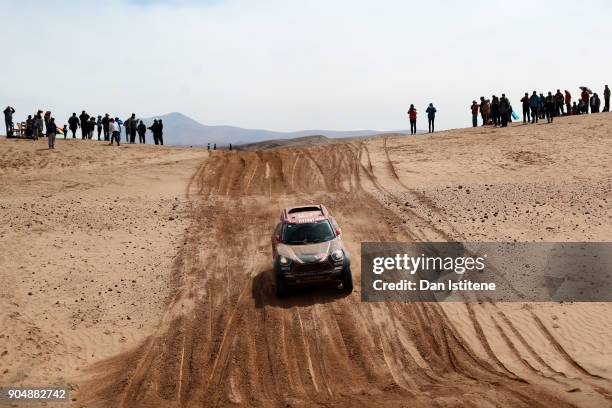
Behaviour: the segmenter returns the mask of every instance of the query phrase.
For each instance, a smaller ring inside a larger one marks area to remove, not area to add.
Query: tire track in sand
[[[438,304],[391,304],[382,306],[360,302],[357,283],[355,293],[345,297],[333,288],[300,291],[282,302],[274,297],[268,237],[281,208],[292,203],[326,202],[343,227],[350,251],[358,255],[358,242],[393,237],[407,241],[421,236],[408,228],[392,233],[390,225],[398,222],[397,215],[383,206],[367,189],[385,190],[376,177],[377,167],[364,147],[350,144],[324,148],[250,152],[216,152],[195,174],[190,189],[192,224],[186,234],[186,244],[179,254],[175,273],[184,277],[156,333],[139,348],[91,368],[92,381],[84,386],[79,398],[92,406],[169,407],[227,406],[234,403],[249,406],[330,405],[345,407],[381,405],[454,406],[461,400],[467,405],[547,406],[564,407],[573,405],[557,387],[527,382],[506,370],[493,348],[480,357]],[[359,283],[359,257],[353,256],[355,280]],[[308,178],[313,167],[322,177]],[[185,311],[180,305],[193,305]]]

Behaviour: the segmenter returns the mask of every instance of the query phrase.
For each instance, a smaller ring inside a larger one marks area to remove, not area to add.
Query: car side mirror
[[[342,232],[340,228],[338,227],[336,227],[335,232],[337,236],[341,236]]]
[[[280,234],[276,234],[275,237],[276,242],[280,242]]]

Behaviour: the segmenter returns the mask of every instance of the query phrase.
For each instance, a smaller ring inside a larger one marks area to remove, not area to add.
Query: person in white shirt
[[[111,134],[111,140],[110,145],[113,145],[113,141],[115,140],[117,141],[117,145],[120,146],[119,138],[119,134],[120,130],[119,125],[115,120],[115,119],[111,118],[110,121],[109,126],[109,130]]]

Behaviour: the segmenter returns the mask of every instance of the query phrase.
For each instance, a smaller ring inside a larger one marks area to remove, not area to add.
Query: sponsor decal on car
[[[298,218],[293,221],[298,224],[309,223],[314,223],[320,221],[325,220],[325,217],[310,217],[306,218]]]

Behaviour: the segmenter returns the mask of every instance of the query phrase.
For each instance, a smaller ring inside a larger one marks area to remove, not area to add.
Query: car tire
[[[352,293],[353,289],[353,284],[352,273],[350,267],[345,267],[342,272],[341,277],[342,288],[342,292],[348,294]]]
[[[275,281],[276,291],[276,297],[280,299],[280,298],[284,298],[288,293],[288,288],[286,283],[283,277],[277,276],[276,277]]]

